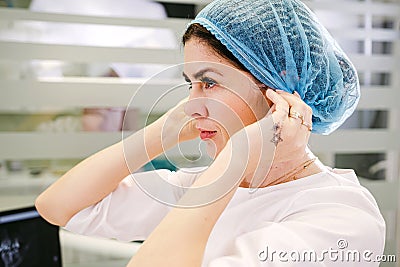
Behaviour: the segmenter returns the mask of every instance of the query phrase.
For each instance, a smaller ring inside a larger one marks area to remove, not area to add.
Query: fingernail
[[[271,90],[267,90],[266,93],[266,94],[269,98],[273,98],[274,96],[275,91]]]
[[[276,92],[278,93],[282,93],[286,91],[278,89],[277,89]]]

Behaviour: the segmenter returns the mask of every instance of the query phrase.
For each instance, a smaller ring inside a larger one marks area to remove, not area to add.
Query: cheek
[[[218,150],[222,149],[226,144],[233,134],[242,129],[246,126],[251,124],[257,121],[250,111],[243,106],[237,106],[232,109],[232,113],[236,114],[240,117],[240,121],[234,119],[230,119],[227,113],[225,117],[222,122],[217,124],[220,131],[220,133],[214,141],[216,146]]]
[[[241,99],[237,97],[229,96],[223,99],[221,98],[213,98],[213,100],[209,101],[207,107],[209,113],[209,117],[219,124],[220,128],[225,134],[229,136],[233,134],[244,127],[253,123],[257,120],[251,108]]]
[[[240,123],[236,125],[238,126],[236,127],[240,129],[253,123],[257,120],[252,110],[247,103],[246,103],[241,99],[237,98],[236,101],[232,101],[229,106],[233,109],[232,110],[240,120]]]
[[[253,123],[257,120],[252,109],[248,106],[248,105],[244,104],[238,107],[241,109],[237,111],[240,116],[242,121],[245,126],[249,125]]]
[[[242,115],[240,109],[235,105],[233,101],[227,101],[227,98],[223,99],[224,98],[214,98],[207,101],[208,117],[213,120],[219,125],[221,129],[231,134],[237,131],[237,128],[243,128],[244,125],[242,121]]]

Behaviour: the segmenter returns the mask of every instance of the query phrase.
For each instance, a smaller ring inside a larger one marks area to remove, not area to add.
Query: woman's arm
[[[214,162],[198,179],[192,186],[196,188],[209,185],[222,179],[233,181],[230,185],[226,184],[228,190],[218,200],[200,207],[190,208],[175,208],[165,217],[158,226],[146,240],[127,266],[175,266],[173,267],[201,266],[204,252],[209,236],[216,222],[230,201],[236,190],[240,182],[240,177],[235,177],[242,173],[245,165],[242,160],[234,163],[231,159],[231,155],[230,145],[227,145],[228,149],[224,149]],[[195,196],[189,191],[181,198],[180,203],[185,203]]]
[[[163,150],[174,145],[172,139],[162,145],[161,131],[167,116],[163,116],[157,121],[132,135],[124,140],[104,149],[84,160],[65,174],[38,197],[35,203],[37,209],[41,215],[50,222],[57,225],[64,226],[71,218],[74,215],[81,210],[100,201],[117,187],[121,180],[126,177],[129,173],[137,170],[142,166],[163,152]],[[129,160],[129,165],[125,161],[125,155]]]

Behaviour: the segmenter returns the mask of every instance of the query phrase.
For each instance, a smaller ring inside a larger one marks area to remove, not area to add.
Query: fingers
[[[279,121],[283,120],[288,116],[289,108],[289,103],[279,94],[271,89],[268,89],[266,92],[267,97],[273,102],[273,106],[271,107],[271,111],[274,118],[274,121]]]
[[[309,131],[313,130],[312,129],[312,110],[304,101],[300,99],[300,95],[296,93],[292,95],[288,94],[287,97],[289,103],[291,98],[294,101],[290,103],[291,107],[289,112],[289,116],[292,117],[294,113],[298,115],[299,116],[294,116],[296,117],[300,120],[301,126],[306,128]]]
[[[294,111],[298,111],[303,116],[302,119],[302,124],[303,122],[305,123],[312,124],[312,109],[302,100],[298,94],[296,95],[289,95],[291,94],[287,95],[287,98],[290,103],[290,98],[294,98],[294,101],[289,104]]]
[[[296,92],[293,94],[278,90],[277,93],[278,94],[288,103],[289,107],[289,117],[292,119],[298,120],[299,123],[300,121],[300,125],[310,131],[312,130],[312,109],[301,99],[299,94]]]

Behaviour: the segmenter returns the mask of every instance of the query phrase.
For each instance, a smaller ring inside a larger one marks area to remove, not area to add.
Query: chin
[[[215,136],[210,139],[205,139],[202,141],[206,143],[206,152],[210,158],[214,160],[219,154],[223,149],[227,143],[229,139],[229,136],[223,132],[222,131],[218,131],[218,132]]]
[[[213,159],[215,159],[223,149],[225,147],[226,143],[227,142],[217,142],[221,140],[219,140],[216,142],[213,140],[207,140],[206,143],[206,151],[209,157]]]
[[[215,159],[219,153],[220,151],[217,147],[217,145],[211,140],[207,140],[206,143],[206,149],[207,153],[210,158]]]

